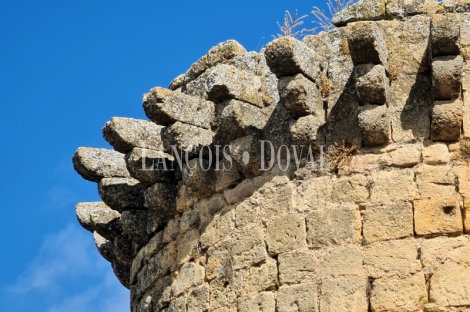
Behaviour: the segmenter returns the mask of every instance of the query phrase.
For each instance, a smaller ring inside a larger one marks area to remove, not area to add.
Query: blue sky
[[[113,312],[128,311],[128,291],[122,287],[113,275],[109,264],[97,254],[91,234],[79,227],[73,208],[78,201],[99,201],[96,184],[84,181],[73,171],[71,157],[78,146],[110,147],[101,137],[101,128],[112,116],[146,118],[141,106],[142,94],[156,86],[166,87],[173,78],[184,72],[213,46],[228,39],[235,39],[248,50],[259,50],[279,32],[275,21],[282,21],[285,9],[308,15],[314,5],[322,6],[325,1],[252,1],[242,0],[234,1],[212,0],[167,2],[152,0],[124,1],[120,0],[44,1],[15,0],[2,3],[0,13],[0,126],[1,141],[0,166],[2,174],[0,193],[2,199],[0,225],[0,245],[2,249],[0,264],[0,312],[42,311],[86,311]],[[311,27],[311,16],[305,25]]]

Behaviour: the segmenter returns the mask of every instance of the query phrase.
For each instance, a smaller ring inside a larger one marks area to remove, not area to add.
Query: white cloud
[[[87,311],[108,312],[129,312],[129,291],[122,286],[114,275],[110,264],[100,257],[93,242],[92,234],[74,225],[69,225],[57,234],[46,236],[37,255],[24,272],[17,278],[17,282],[12,286],[8,287],[3,296],[17,296],[22,300],[31,302],[24,302],[25,306],[34,306],[34,301],[41,301],[45,308],[40,310],[52,312],[66,311],[83,312]]]

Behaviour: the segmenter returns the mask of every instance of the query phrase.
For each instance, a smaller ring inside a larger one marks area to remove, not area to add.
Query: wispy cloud
[[[99,256],[93,241],[92,235],[74,225],[69,225],[57,234],[46,236],[35,259],[31,262],[24,272],[18,276],[16,283],[6,289],[0,297],[0,301],[14,302],[15,308],[4,307],[6,311],[19,311],[17,306],[42,306],[39,310],[51,312],[68,311],[79,312],[83,311],[114,312],[129,311],[129,291],[119,283],[113,273],[110,265]],[[15,298],[25,302],[19,303]]]
[[[60,185],[56,185],[48,191],[47,191],[45,195],[46,199],[45,207],[52,208],[63,208],[68,207],[72,205],[78,201],[78,195],[70,189],[66,187]]]

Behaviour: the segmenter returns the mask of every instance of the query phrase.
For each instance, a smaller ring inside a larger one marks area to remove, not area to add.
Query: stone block
[[[208,160],[199,158],[195,158],[188,161],[183,167],[181,175],[182,175],[182,184],[186,186],[191,188],[192,192],[200,199],[209,197],[215,193],[215,177],[213,168],[211,168],[211,162]]]
[[[103,237],[98,233],[94,231],[93,235],[95,244],[98,250],[98,251],[103,258],[110,262],[113,262],[115,257],[114,256],[114,251],[113,242]]]
[[[387,56],[387,46],[377,25],[375,22],[362,22],[348,25],[347,32],[347,38],[352,60],[354,65],[367,64],[381,64],[387,68],[388,67]]]
[[[180,185],[178,189],[178,192],[176,198],[176,209],[178,212],[182,212],[186,209],[192,206],[197,203],[199,199],[196,193],[192,191],[192,189],[191,188],[184,185]]]
[[[182,293],[192,287],[198,286],[204,283],[204,268],[196,264],[197,263],[187,263],[182,266],[180,273],[176,277],[172,284],[172,294],[176,296],[180,295]]]
[[[125,234],[122,234],[115,237],[113,241],[113,249],[115,258],[114,261],[129,267],[129,279],[130,277],[130,269],[134,256],[131,239]]]
[[[349,245],[344,246],[331,248],[323,252],[320,259],[320,273],[322,277],[333,276],[358,275],[358,276],[363,274],[362,266],[363,258],[361,249],[357,246]]]
[[[429,293],[430,301],[434,302],[440,306],[447,307],[466,307],[470,305],[470,267],[461,263],[451,261],[447,261],[435,270],[430,282],[430,289]]]
[[[115,275],[118,279],[121,284],[128,289],[130,288],[130,270],[129,266],[123,264],[115,260],[112,264],[112,268]]]
[[[359,125],[364,146],[375,146],[387,144],[391,139],[391,125],[387,107],[384,105],[379,106],[375,105],[368,105],[364,106],[361,106],[358,118],[359,120]]]
[[[364,260],[363,264],[371,267],[366,270],[373,276],[381,275],[381,271],[388,272],[409,273],[413,273],[420,269],[421,265],[418,259],[418,250],[416,245],[412,239],[406,239],[402,240],[394,240],[382,242],[378,242],[367,246],[364,251]]]
[[[425,277],[421,272],[413,275],[408,275],[404,277],[395,276],[391,277],[385,277],[374,280],[371,292],[370,302],[372,311],[387,311],[391,312],[412,311],[421,311],[428,300],[427,290]]]
[[[416,182],[418,187],[419,193],[422,198],[449,197],[456,193],[455,180],[455,176],[453,171],[450,166],[437,166],[423,165],[416,169]]]
[[[325,121],[324,116],[320,116],[308,115],[300,118],[296,120],[292,120],[289,127],[289,131],[294,145],[304,145],[306,148],[310,146],[312,149],[316,149],[317,146],[323,142],[323,136],[319,131],[320,127],[324,125]]]
[[[95,231],[108,240],[114,239],[122,231],[119,212],[112,209],[102,202],[90,202],[77,204],[75,208],[76,216],[81,226],[91,232]]]
[[[235,212],[235,222],[237,228],[241,229],[258,221],[259,219],[259,206],[253,203],[249,199],[236,205]]]
[[[371,202],[384,201],[389,201],[403,199],[414,199],[418,194],[414,178],[415,175],[412,169],[400,169],[402,170],[383,171],[372,173]]]
[[[174,157],[164,152],[136,147],[125,156],[127,168],[131,177],[137,180],[146,186],[150,186],[158,182],[162,182],[173,183],[180,178],[179,168],[176,167],[173,161]]]
[[[259,192],[263,195],[263,200],[259,202],[260,208],[260,215],[263,220],[267,220],[283,215],[287,213],[293,208],[294,204],[294,196],[295,188],[293,184],[289,182],[288,178],[282,179],[283,178],[275,179],[271,183],[267,183]]]
[[[215,214],[213,218],[206,227],[201,230],[201,236],[200,241],[203,249],[215,244],[222,239],[235,228],[234,217],[234,211],[232,206],[228,206],[219,212],[220,213]]]
[[[453,55],[449,56],[434,57],[432,65],[433,69],[433,82],[434,100],[451,100],[460,98],[462,77],[462,71],[464,63],[463,58],[459,55]]]
[[[215,187],[215,192],[221,192],[230,187],[234,186],[243,179],[243,177],[238,168],[237,164],[232,161],[233,160],[228,160],[224,158],[220,160],[219,166],[220,170],[214,170],[215,180],[216,178]]]
[[[130,209],[142,209],[144,206],[144,194],[145,188],[140,182],[132,178],[102,178],[98,185],[98,192],[104,203],[111,208],[120,212]]]
[[[86,181],[99,182],[102,178],[121,177],[129,177],[129,174],[126,168],[126,164],[124,160],[124,154],[111,150],[96,148],[86,148],[82,147],[77,149],[72,159],[74,168]]]
[[[382,166],[386,166],[397,167],[401,168],[412,167],[420,163],[421,159],[421,151],[415,146],[403,146],[405,147],[400,147],[392,150],[379,156],[376,163]]]
[[[316,283],[306,283],[302,284],[289,286],[284,285],[279,288],[276,305],[277,311],[282,312],[319,312],[318,301],[318,292]]]
[[[363,220],[363,234],[365,242],[369,244],[377,241],[403,238],[413,236],[413,207],[411,203],[404,201],[392,201],[373,204],[367,204]]]
[[[213,141],[214,133],[209,130],[180,122],[179,121],[166,127],[162,134],[162,139],[164,146],[167,151],[173,150],[172,145],[183,159],[185,152],[182,156],[180,151],[187,152],[189,156],[193,156],[198,155],[204,146],[209,146]]]
[[[150,238],[147,232],[148,210],[140,210],[134,209],[132,210],[127,210],[122,213],[121,218],[122,229],[124,233],[128,235],[131,239],[133,241],[141,246],[146,244]]]
[[[332,200],[336,202],[362,202],[366,201],[369,197],[368,182],[368,178],[362,174],[359,174],[348,177],[342,177],[338,179],[333,181]]]
[[[461,210],[459,200],[458,198],[454,197],[452,198],[426,199],[414,201],[415,231],[417,235],[429,235],[463,233],[463,228]]]
[[[248,136],[241,137],[230,142],[230,155],[236,168],[238,168],[242,175],[246,178],[252,178],[258,176],[262,173],[261,160],[261,151],[260,144],[259,140],[256,135],[246,135]],[[244,156],[246,151],[248,153],[248,157]]]
[[[355,67],[354,72],[356,88],[360,99],[363,105],[366,104],[382,105],[387,102],[389,89],[389,81],[383,65],[367,64],[362,64]]]
[[[210,129],[211,125],[214,121],[214,103],[186,95],[180,92],[177,92],[162,88],[157,87],[150,90],[150,92],[144,95],[143,103],[143,107],[147,117],[158,125],[167,126],[178,121],[201,128]]]
[[[404,143],[413,142],[419,139],[425,139],[429,138],[430,132],[430,123],[431,123],[428,109],[406,109],[404,110],[398,110],[390,111],[390,117],[392,124],[392,138],[394,142],[399,142]]]
[[[322,98],[320,91],[315,83],[305,77],[301,74],[297,74],[296,76],[284,77],[279,80],[278,86],[280,95],[281,103],[289,113],[291,117],[295,119],[309,115],[323,115],[323,105]]]
[[[364,312],[368,310],[368,304],[367,291],[368,281],[367,277],[352,276],[354,277],[330,278],[322,280],[321,291],[321,295],[319,304],[322,312]]]
[[[319,131],[321,133],[321,137],[325,137],[325,144],[326,146],[343,143],[347,146],[352,146],[361,147],[362,143],[361,130],[359,126],[359,122],[357,117],[358,111],[356,111],[356,117],[352,119],[346,119],[341,121],[333,122],[328,122],[325,126],[320,128]]]
[[[458,180],[458,190],[459,194],[460,194],[466,198],[470,199],[470,169],[468,166],[464,165],[458,165],[453,167],[454,172]]]
[[[315,81],[319,78],[320,68],[315,51],[311,50],[306,44],[292,37],[285,36],[274,40],[268,44],[264,52],[268,66],[277,77],[292,76],[299,73],[313,81]]]
[[[429,13],[434,11],[432,10],[437,10],[438,4],[438,0],[388,0],[386,7],[386,14],[387,16],[403,18],[403,17],[410,16],[418,14],[424,14]]]
[[[178,254],[173,268],[177,268],[193,259],[197,259],[200,255],[198,254],[200,233],[197,229],[193,229],[184,234],[181,239],[177,240],[178,248]]]
[[[430,238],[423,241],[421,248],[421,254],[420,258],[423,265],[428,272],[432,273],[437,268],[448,261],[452,261],[468,265],[470,265],[470,259],[468,255],[470,247],[470,241],[468,236],[451,237],[445,236],[439,236],[441,237]]]
[[[266,262],[262,264],[258,267],[251,267],[245,281],[245,292],[249,294],[273,289],[279,284],[278,280],[278,276],[277,261],[269,257]]]
[[[208,284],[204,284],[194,288],[190,293],[187,298],[187,310],[190,311],[205,311],[209,310],[209,288]]]
[[[331,179],[329,176],[323,176],[310,179],[303,181],[297,188],[296,186],[294,195],[295,203],[295,210],[301,213],[304,212],[308,212],[312,210],[316,210],[331,200],[331,194],[332,190]]]
[[[362,0],[345,8],[334,15],[332,21],[335,26],[343,26],[349,23],[353,22],[362,21],[379,20],[385,18],[386,6],[386,1],[382,0],[378,1],[368,0]]]
[[[163,223],[174,217],[177,212],[176,209],[176,200],[177,188],[174,184],[160,183],[156,183],[145,191],[144,197],[145,197],[145,206],[149,211],[149,219],[147,227],[147,231],[151,233],[155,232]]]
[[[459,140],[462,127],[463,117],[463,104],[461,100],[456,100],[454,101],[435,101],[434,106],[432,112],[431,135],[431,139],[435,141],[455,141]]]
[[[433,57],[434,56],[459,55],[461,46],[460,43],[460,19],[457,14],[432,14],[431,33],[431,43]]]
[[[266,261],[267,257],[266,247],[264,241],[264,234],[261,228],[257,227],[252,228],[247,230],[243,233],[241,235],[232,246],[233,269],[236,270],[247,267],[254,266]]]
[[[267,240],[266,238],[269,254],[274,255],[296,249],[301,247],[306,246],[306,241],[305,218],[301,216],[292,214],[289,214],[278,218],[268,223],[267,228]]]
[[[392,111],[403,111],[407,112],[410,110],[422,110],[432,106],[433,101],[432,86],[432,79],[429,74],[425,73],[411,74],[405,74],[399,73],[391,82],[389,94],[389,106]]]
[[[443,165],[449,163],[450,159],[450,155],[449,150],[446,144],[440,143],[432,143],[427,146],[424,147],[422,152],[423,158],[423,162],[428,165]]]
[[[229,99],[235,99],[252,104],[259,107],[263,107],[264,105],[261,93],[261,81],[260,77],[248,71],[239,70],[234,66],[226,64],[220,64],[212,69],[206,80],[205,84],[207,95],[209,100],[218,103],[222,102]]]
[[[311,251],[293,251],[295,252],[286,253],[279,255],[278,259],[279,265],[279,276],[281,285],[285,284],[296,283],[305,283],[305,281],[314,281],[318,274],[319,261],[316,255]]]
[[[232,189],[228,189],[224,191],[224,195],[225,199],[229,205],[231,205],[244,200],[245,198],[249,197],[253,194],[255,190],[255,186],[253,180],[251,179],[245,179],[240,183]]]
[[[262,292],[252,296],[245,296],[240,298],[238,302],[238,312],[248,312],[257,311],[270,312],[274,312],[276,303],[274,293],[270,292]]]
[[[184,234],[185,233],[190,230],[196,228],[198,228],[200,224],[200,216],[201,212],[198,206],[193,209],[189,209],[185,210],[181,216],[180,221],[180,233]]]
[[[306,216],[307,232],[307,241],[310,248],[320,248],[324,246],[335,245],[339,245],[343,243],[358,243],[361,238],[361,218],[358,206],[351,204],[344,204],[340,206],[323,209],[315,210]]]
[[[163,127],[149,121],[130,118],[124,118],[114,117],[106,123],[102,130],[104,139],[110,143],[116,151],[123,153],[128,153],[135,147],[145,148],[159,151],[163,150],[163,145],[161,139],[161,132]]]
[[[367,174],[379,168],[379,159],[378,155],[369,153],[365,154],[360,154],[360,153],[352,156],[350,162],[340,167],[338,172],[340,176],[353,174],[354,173],[363,173]]]

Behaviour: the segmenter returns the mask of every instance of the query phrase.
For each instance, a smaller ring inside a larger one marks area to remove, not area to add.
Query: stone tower
[[[333,20],[338,28],[299,40],[285,36],[272,41],[260,53],[248,52],[234,40],[217,45],[173,81],[168,89],[156,87],[143,96],[143,107],[149,121],[113,117],[101,131],[113,149],[79,148],[73,157],[74,167],[83,178],[97,183],[102,202],[79,203],[75,209],[81,226],[93,233],[98,252],[111,263],[117,277],[130,291],[132,312],[173,311],[311,311],[315,312],[424,311],[470,311],[470,222],[466,216],[470,186],[470,37],[470,1],[363,0],[338,13]]]

